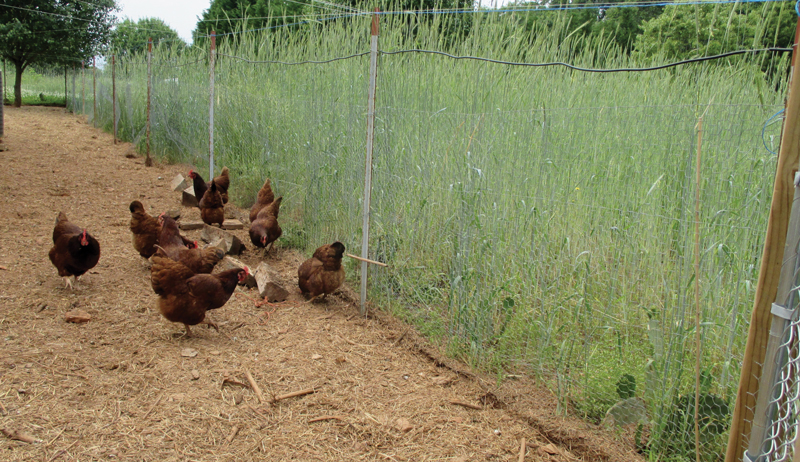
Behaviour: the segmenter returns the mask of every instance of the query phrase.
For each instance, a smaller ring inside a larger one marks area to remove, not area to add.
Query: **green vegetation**
[[[24,85],[21,89],[21,105],[55,106],[66,107],[65,98],[64,77],[63,70],[59,72],[55,70],[46,70],[38,71],[35,69],[30,69],[26,74]],[[4,86],[4,103],[7,105],[14,105],[14,94],[12,85],[14,74],[9,72],[9,76],[4,76],[3,84]]]
[[[22,101],[21,83],[24,71],[34,64],[39,63],[62,65],[79,65],[82,60],[87,61],[102,48],[108,39],[113,19],[111,14],[116,8],[115,0],[97,0],[90,3],[79,0],[5,0],[0,11],[0,57],[14,65],[14,105],[19,106]]]
[[[152,38],[155,47],[163,41],[167,46],[172,46],[181,49],[186,47],[186,43],[178,37],[178,33],[167,25],[163,20],[156,18],[143,18],[136,21],[126,18],[116,26],[111,36],[111,52],[117,54],[118,56],[144,52],[148,51],[147,50],[148,39]]]
[[[764,122],[783,107],[786,73],[764,71],[759,56],[688,65],[659,71],[600,74],[576,72],[563,67],[520,67],[416,53],[380,56],[369,257],[389,263],[390,268],[370,270],[370,299],[415,325],[452,354],[500,376],[510,371],[534,374],[553,387],[565,409],[597,422],[623,396],[643,398],[650,417],[645,445],[652,459],[685,459],[693,450],[694,364],[693,220],[698,119],[702,116],[701,257],[702,419],[704,460],[718,460],[724,452],[728,409],[734,401],[768,212],[776,157],[763,144],[776,152],[781,124],[769,125],[762,140]],[[233,177],[232,201],[249,207],[267,175],[277,194],[283,195],[284,245],[310,250],[338,239],[352,251],[360,246],[366,119],[368,56],[315,65],[251,64],[230,56],[262,61],[326,60],[369,50],[369,16],[307,25],[306,34],[287,29],[241,34],[220,44],[215,89],[215,171],[225,164]],[[541,62],[564,61],[578,66],[616,68],[664,63],[666,53],[630,53],[606,36],[577,34],[566,16],[547,24],[522,22],[506,15],[474,14],[474,29],[453,41],[444,35],[461,22],[455,15],[388,15],[381,18],[380,49],[387,51],[421,48],[514,61]],[[156,50],[153,80],[153,150],[164,159],[208,168],[208,72],[206,51],[179,52],[163,46]],[[119,135],[142,145],[145,119],[146,67],[143,55],[133,55],[118,66]],[[110,69],[98,74],[97,123],[111,128]],[[357,278],[357,265],[347,263],[348,275]],[[776,68],[786,69],[788,56],[782,55]]]

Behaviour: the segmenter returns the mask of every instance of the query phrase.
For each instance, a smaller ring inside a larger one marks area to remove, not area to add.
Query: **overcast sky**
[[[192,32],[195,28],[199,16],[210,6],[211,0],[116,0],[121,9],[116,15],[121,19],[127,17],[135,21],[143,18],[152,17],[160,19],[176,31],[180,37],[188,43],[192,43]]]

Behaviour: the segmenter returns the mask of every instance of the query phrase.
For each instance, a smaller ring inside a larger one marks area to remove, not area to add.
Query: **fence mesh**
[[[695,460],[697,413],[701,460],[723,460],[740,373],[770,202],[781,124],[764,125],[782,106],[783,88],[738,93],[718,81],[726,76],[724,68],[673,72],[671,77],[649,79],[628,75],[591,77],[561,69],[519,69],[495,64],[458,61],[439,56],[407,54],[380,57],[369,258],[389,263],[389,268],[371,272],[370,297],[378,304],[407,319],[453,355],[498,373],[534,375],[553,389],[563,409],[596,422],[625,428],[653,459]],[[232,171],[232,201],[248,207],[266,176],[278,195],[283,195],[283,244],[307,250],[338,239],[352,250],[360,241],[367,109],[368,55],[319,65],[252,64],[220,55],[216,69],[215,157]],[[209,71],[204,57],[179,57],[155,54],[152,78],[152,146],[155,156],[207,168]],[[776,426],[771,433],[770,460],[788,460],[793,453],[797,411],[797,319],[786,333],[784,372]],[[147,72],[144,59],[130,59],[117,68],[119,137],[143,145]],[[111,70],[97,70],[96,113],[89,116],[100,127],[111,131]],[[695,164],[698,153],[698,121],[702,115],[699,274],[694,269]],[[301,61],[311,52],[304,48],[290,56],[276,47],[251,57]],[[343,50],[320,47],[318,59],[363,51],[365,40]],[[700,279],[700,325],[695,324],[694,278]],[[92,113],[91,73],[87,71],[86,113]],[[347,261],[348,275],[357,275],[357,265]],[[730,93],[713,97],[715,84]],[[700,356],[699,389],[694,364]]]

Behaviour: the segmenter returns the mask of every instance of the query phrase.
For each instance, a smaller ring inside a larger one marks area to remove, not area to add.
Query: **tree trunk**
[[[21,88],[22,74],[24,70],[24,66],[20,63],[14,63],[16,72],[15,75],[15,79],[14,88],[15,98],[13,106],[18,108],[21,107],[21,99],[22,101],[21,92]]]

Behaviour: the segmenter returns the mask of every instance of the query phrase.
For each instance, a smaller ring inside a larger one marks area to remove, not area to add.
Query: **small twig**
[[[275,403],[275,402],[294,397],[301,396],[308,394],[314,393],[316,391],[312,388],[298,391],[282,395],[276,396],[270,400],[270,403]]]
[[[228,377],[224,377],[222,383],[223,387],[226,383],[228,384],[240,386],[245,388],[249,388],[251,387],[247,384]]]
[[[364,262],[384,267],[388,267],[388,265],[384,263],[357,256],[347,253],[345,255],[351,258]]]
[[[164,394],[163,391],[158,397],[154,403],[141,419],[141,420],[145,420],[158,404],[162,398]]]
[[[521,443],[519,453],[518,462],[524,462],[526,451],[526,441],[524,437],[521,439]]]
[[[481,410],[483,409],[481,406],[456,400],[450,400],[450,404],[457,405],[477,410]]]
[[[79,440],[75,440],[75,441],[65,448],[57,451],[56,452],[47,462],[51,462],[63,454],[64,454],[76,444],[77,444]]]
[[[239,427],[238,426],[234,426],[230,434],[226,439],[226,441],[229,445],[235,437],[239,431]]]
[[[45,444],[45,447],[47,447],[51,445],[64,433],[65,429],[66,428],[62,428],[61,430],[55,437]]]
[[[261,405],[265,404],[265,400],[263,395],[259,387],[252,376],[249,370],[245,368],[245,374],[248,381],[252,389],[258,398]]]
[[[315,418],[309,420],[308,422],[311,423],[329,420],[335,420],[344,421],[344,417],[342,416],[328,415],[330,416],[322,416]]]
[[[4,416],[6,416],[8,415],[8,411],[7,410],[3,404],[1,400],[0,403],[0,409],[2,409],[2,412]]]
[[[338,335],[339,337],[340,338],[346,342],[354,346],[367,347],[373,347],[376,345],[364,344],[360,344],[348,339],[347,338],[340,335]]]
[[[16,440],[30,444],[38,442],[39,440],[32,436],[28,434],[21,432],[18,430],[9,430],[4,428],[0,431],[4,434],[9,438],[13,440]]]
[[[394,341],[392,345],[393,347],[398,345],[406,335],[410,328],[406,328],[404,332]]]

